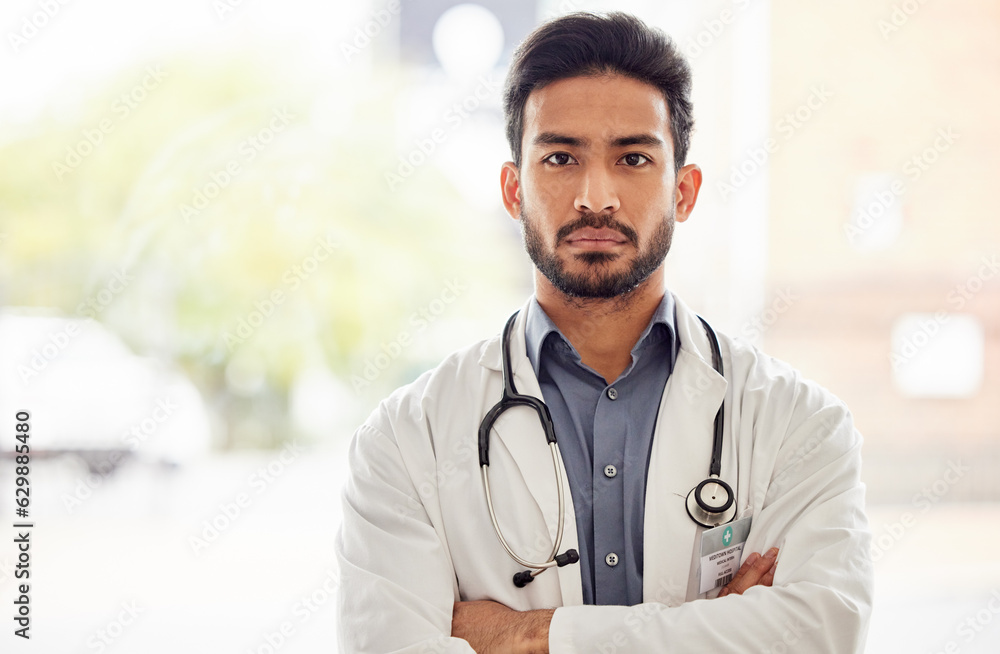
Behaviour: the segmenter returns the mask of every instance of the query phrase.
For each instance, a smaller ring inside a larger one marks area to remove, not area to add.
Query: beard
[[[616,220],[613,214],[595,214],[587,211],[578,219],[562,227],[557,231],[555,241],[556,247],[573,232],[584,227],[614,229],[623,235],[638,251],[626,269],[611,270],[613,263],[623,255],[606,252],[585,252],[574,255],[574,259],[587,265],[588,271],[576,273],[567,271],[565,263],[556,255],[555,248],[547,250],[542,236],[539,232],[533,219],[521,206],[520,221],[525,248],[533,263],[555,288],[570,298],[587,299],[602,299],[619,298],[633,291],[650,277],[663,262],[671,246],[674,223],[674,207],[665,215],[644,247],[640,247],[638,234],[630,227]]]

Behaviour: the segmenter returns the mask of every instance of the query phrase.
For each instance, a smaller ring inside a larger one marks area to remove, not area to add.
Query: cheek
[[[638,185],[633,188],[627,199],[623,199],[623,204],[627,203],[634,207],[639,208],[646,212],[662,214],[673,206],[674,200],[671,187],[666,185],[667,180],[656,179],[649,180],[649,182]]]
[[[542,172],[538,174],[527,173],[522,180],[522,202],[527,202],[528,206],[556,208],[561,204],[572,204],[575,196],[575,184],[571,175],[565,172],[548,174]]]

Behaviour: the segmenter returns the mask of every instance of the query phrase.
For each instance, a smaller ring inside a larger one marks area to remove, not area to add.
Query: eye
[[[555,153],[543,159],[543,162],[558,166],[564,166],[576,162],[570,154],[559,152],[561,153]]]
[[[627,166],[632,167],[637,167],[650,162],[649,158],[642,154],[636,153],[629,153],[620,160],[622,162]]]

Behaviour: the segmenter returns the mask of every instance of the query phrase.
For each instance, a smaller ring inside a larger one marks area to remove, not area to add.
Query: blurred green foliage
[[[153,84],[146,66],[131,67],[83,99],[53,108],[0,145],[0,301],[8,305],[56,307],[67,314],[86,315],[86,300],[98,298],[117,271],[130,279],[127,288],[93,313],[138,352],[180,362],[227,423],[266,395],[269,403],[281,408],[297,374],[308,366],[325,365],[348,385],[384,341],[407,327],[412,312],[438,296],[446,280],[458,274],[484,288],[507,285],[517,243],[501,234],[495,215],[477,216],[432,165],[423,166],[391,193],[383,176],[393,168],[398,154],[395,140],[396,98],[406,74],[393,68],[317,85],[291,81],[251,55],[221,59],[192,56],[162,63],[163,79]],[[424,355],[413,348],[371,386],[369,399],[404,381]],[[256,370],[261,383],[232,395],[233,363],[236,371]],[[288,424],[271,412],[275,442],[287,437]],[[264,316],[276,291],[283,300]],[[325,262],[308,258],[326,252],[336,248]],[[214,194],[214,183],[220,191],[205,204],[197,194]],[[489,292],[471,305],[488,306]],[[231,436],[223,444],[240,446]]]

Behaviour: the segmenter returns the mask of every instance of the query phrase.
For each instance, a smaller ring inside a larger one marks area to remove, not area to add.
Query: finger
[[[756,585],[762,585],[764,579],[774,567],[778,552],[778,548],[772,548],[756,561],[751,569],[741,581],[740,593]]]
[[[760,557],[759,553],[754,552],[749,555],[728,585],[723,588],[717,597],[724,597],[732,592],[733,584],[737,582],[745,576],[751,569],[753,565]]]
[[[761,579],[758,585],[771,587],[772,586],[776,570],[776,562],[772,564],[770,569]]]
[[[758,583],[757,585],[761,586],[770,587],[773,585],[774,575],[774,567],[772,570],[765,574]]]
[[[778,548],[771,548],[763,557],[759,557],[750,562],[752,557],[748,557],[747,564],[747,570],[738,576],[728,585],[730,592],[741,594],[749,588],[760,583],[761,579],[767,574],[774,565],[778,552]]]
[[[755,562],[760,558],[760,554],[756,552],[750,554],[741,566],[734,577],[727,586],[728,587],[740,581],[752,568]]]

